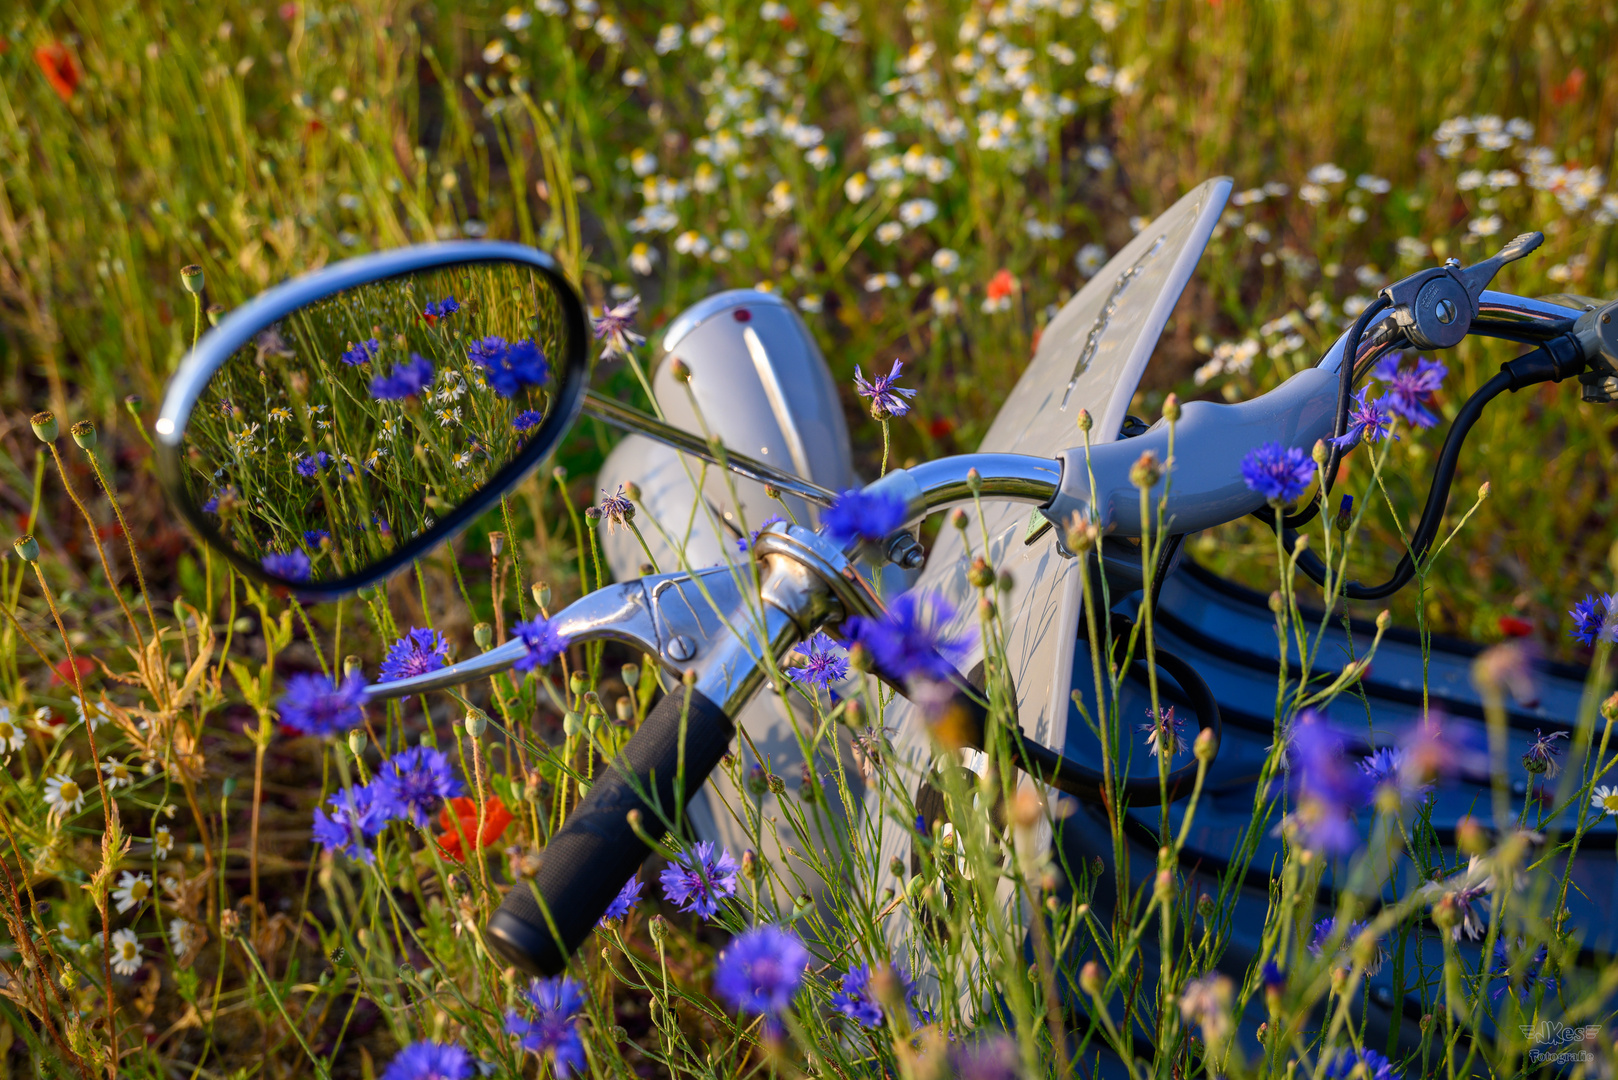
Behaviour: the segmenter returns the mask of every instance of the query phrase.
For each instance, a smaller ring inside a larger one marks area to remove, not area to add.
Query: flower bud
[[[186,291],[194,295],[202,293],[204,286],[204,272],[200,265],[190,264],[181,268],[180,273],[183,285]]]
[[[1430,1030],[1433,1024],[1434,1016],[1430,1013],[1422,1015],[1419,1021],[1419,1030],[1425,1036]]]
[[[621,677],[626,686],[632,689],[638,686],[640,679],[640,668],[638,664],[631,662],[623,665],[621,669]]]
[[[1489,499],[1491,492],[1491,486],[1490,482],[1486,481],[1479,487],[1477,497],[1480,502]]]
[[[1353,495],[1345,494],[1341,498],[1335,524],[1339,531],[1347,531],[1352,522]]]
[[[1206,893],[1202,893],[1198,898],[1196,906],[1197,913],[1205,919],[1210,918],[1215,909],[1215,904],[1213,898]]]
[[[751,881],[756,880],[758,873],[758,862],[755,852],[751,849],[746,849],[742,854],[740,866],[740,872],[745,879]]]
[[[1101,856],[1097,855],[1091,859],[1091,867],[1092,877],[1100,878],[1105,870],[1105,863]]]
[[[1483,856],[1488,850],[1488,840],[1486,830],[1476,819],[1469,815],[1461,818],[1456,825],[1456,835],[1457,845],[1465,854]]]
[[[996,617],[997,611],[997,607],[994,601],[985,595],[980,600],[978,606],[978,613],[981,620],[992,620]]]
[[[568,478],[568,471],[566,467],[562,465],[553,466],[552,473],[553,479],[559,484],[565,484]]]
[[[869,672],[874,667],[874,659],[868,647],[860,642],[854,641],[847,650],[851,670],[859,672]]]
[[[211,326],[217,326],[227,311],[223,304],[215,303],[210,305],[205,309],[205,313]]]
[[[648,931],[654,942],[660,945],[667,938],[667,920],[660,914],[654,914],[648,921]]]
[[[1180,402],[1176,394],[1171,392],[1166,397],[1163,405],[1162,414],[1165,420],[1172,424],[1177,422],[1182,414]]]
[[[1376,617],[1375,624],[1378,630],[1386,630],[1391,624],[1392,619],[1390,610],[1384,609]]]
[[[368,737],[366,731],[362,729],[354,729],[348,733],[347,744],[351,753],[355,758],[359,758],[364,752],[368,744]]]
[[[1157,484],[1162,474],[1160,462],[1155,452],[1146,450],[1131,467],[1129,475],[1131,483],[1138,488],[1149,489]]]
[[[1284,601],[1279,591],[1272,591],[1269,596],[1268,601],[1269,609],[1274,613],[1278,614],[1284,609]]]
[[[889,868],[890,874],[896,878],[904,879],[907,869],[906,865],[902,859],[897,856],[890,858]]]
[[[1165,901],[1172,899],[1174,895],[1174,876],[1171,870],[1165,869],[1157,873],[1154,883],[1154,896]]]
[[[1002,570],[999,575],[996,583],[999,590],[1003,593],[1008,593],[1014,588],[1015,582],[1014,575],[1008,570]]]
[[[1460,915],[1456,907],[1453,893],[1444,893],[1432,908],[1432,917],[1434,925],[1442,932],[1449,932],[1460,922]]]
[[[474,641],[478,648],[486,650],[490,647],[493,641],[493,627],[488,622],[478,622],[473,629]]]
[[[503,554],[506,538],[504,531],[491,531],[488,535],[488,539],[491,555],[497,558]]]
[[[766,781],[768,789],[771,793],[778,796],[784,794],[785,788],[785,782],[783,778],[777,774],[769,773],[766,777]]]
[[[1077,415],[1077,426],[1081,432],[1087,433],[1093,428],[1093,419],[1088,410],[1081,408]]]
[[[550,586],[543,582],[536,582],[531,587],[531,595],[537,606],[544,610],[548,610],[551,594]]]
[[[642,491],[638,484],[630,480],[623,485],[623,491],[626,498],[633,502],[640,502],[642,497]]]
[[[761,795],[769,789],[768,778],[762,767],[756,762],[748,767],[746,782],[747,790],[755,796]]]
[[[982,556],[978,556],[973,559],[968,575],[969,582],[973,587],[981,589],[989,588],[994,582],[994,572]]]
[[[1205,764],[1211,762],[1218,753],[1218,743],[1212,728],[1205,728],[1199,732],[1193,743],[1193,753],[1197,760]]]
[[[963,508],[956,507],[952,512],[950,516],[951,524],[957,529],[963,531],[969,526],[969,516]]]
[[[669,372],[676,381],[683,383],[688,383],[693,375],[689,366],[682,358],[675,357],[670,360]]]
[[[79,977],[76,969],[64,966],[59,976],[59,982],[63,989],[70,992],[76,989],[79,983]]]
[[[1604,718],[1610,721],[1618,720],[1618,692],[1615,692],[1604,701],[1600,708],[1601,713]]]
[[[30,421],[33,432],[39,440],[48,443],[54,442],[59,434],[59,426],[55,415],[49,411],[42,411],[32,415]]]
[[[36,540],[32,535],[26,535],[14,541],[14,549],[20,558],[31,564],[37,562],[41,551]]]
[[[475,709],[468,712],[464,722],[465,729],[469,737],[475,740],[481,738],[487,728],[488,722],[487,714],[480,710]]]
[[[132,417],[139,417],[143,408],[143,399],[138,395],[131,394],[126,396],[124,400],[125,407]]]
[[[87,420],[82,420],[73,424],[70,429],[70,433],[74,441],[82,450],[92,450],[97,444],[98,437],[96,428],[93,423]]]
[[[1311,456],[1317,466],[1324,466],[1329,458],[1329,449],[1324,439],[1317,440],[1312,449]]]
[[[981,473],[974,467],[968,469],[966,480],[968,488],[973,495],[977,495],[981,492],[982,486],[982,480]]]
[[[1096,961],[1092,960],[1085,963],[1081,969],[1079,979],[1081,988],[1087,993],[1093,996],[1099,996],[1104,988],[1103,977],[1100,967]]]
[[[1020,788],[1012,802],[1013,819],[1018,826],[1024,828],[1032,827],[1039,819],[1044,807],[1043,801],[1031,788]]]

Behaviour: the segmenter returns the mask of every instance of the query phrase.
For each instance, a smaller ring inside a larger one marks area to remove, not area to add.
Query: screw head
[[[1447,298],[1443,298],[1438,301],[1434,309],[1437,320],[1444,325],[1448,325],[1453,322],[1457,314],[1456,307],[1453,301]]]
[[[697,651],[695,643],[690,637],[682,634],[672,638],[665,647],[665,651],[669,658],[677,662],[682,662],[690,660],[695,656]]]

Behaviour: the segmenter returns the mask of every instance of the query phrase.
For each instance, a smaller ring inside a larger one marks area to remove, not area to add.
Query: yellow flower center
[[[120,955],[124,960],[133,961],[136,957],[136,946],[134,942],[126,941],[120,945]]]
[[[1618,815],[1618,789],[1600,798],[1601,804],[1608,813]]]
[[[72,781],[64,781],[59,788],[59,798],[62,803],[72,803],[78,799],[80,792],[78,785]]]

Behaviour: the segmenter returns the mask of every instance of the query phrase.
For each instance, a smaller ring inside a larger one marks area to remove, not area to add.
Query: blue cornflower
[[[373,338],[361,342],[357,345],[349,342],[350,348],[341,354],[340,358],[343,363],[350,366],[359,366],[375,358],[381,348],[381,342],[377,339]]]
[[[1335,916],[1318,920],[1314,925],[1312,939],[1308,946],[1311,953],[1318,957],[1323,955],[1325,946],[1339,929],[1339,921]],[[1369,922],[1362,920],[1350,922],[1342,936],[1341,945],[1346,948],[1352,947],[1369,926]],[[1375,975],[1380,969],[1387,955],[1380,941],[1378,941],[1370,961],[1367,965],[1365,971],[1367,975]]]
[[[560,976],[554,978],[533,980],[524,996],[538,1015],[530,1021],[515,1011],[507,1011],[505,1019],[506,1033],[518,1036],[521,1048],[551,1059],[557,1076],[562,1079],[586,1067],[586,1059],[582,1036],[578,1029],[578,1015],[585,1004],[581,985],[570,977]]]
[[[309,579],[311,572],[311,565],[308,556],[299,548],[286,553],[272,553],[261,557],[261,565],[265,572],[286,581],[295,582],[303,582]]]
[[[376,786],[375,798],[379,810],[387,820],[408,820],[420,827],[427,827],[431,811],[439,800],[461,795],[463,789],[446,756],[433,747],[418,745],[393,756],[381,765],[373,782]]]
[[[848,620],[848,628],[854,642],[868,650],[878,670],[890,678],[901,681],[916,678],[935,681],[947,679],[971,647],[971,636],[950,637],[941,628],[955,616],[955,610],[940,597],[934,597],[928,606],[914,593],[904,593],[895,598],[885,614],[879,618],[855,617]]]
[[[774,525],[784,523],[785,519],[778,515],[773,515],[763,521],[757,529],[752,530],[749,537],[739,537],[735,540],[738,552],[745,554],[758,539],[762,532]]]
[[[841,493],[822,514],[822,523],[829,538],[840,543],[855,539],[875,542],[883,540],[904,524],[908,510],[903,499],[897,495],[884,492],[867,492],[855,489],[848,489]]]
[[[602,917],[601,922],[622,920],[639,903],[644,883],[637,874],[628,881],[611,903]]]
[[[1405,749],[1398,747],[1380,747],[1359,762],[1359,767],[1369,781],[1374,792],[1386,787],[1396,791],[1402,801],[1421,802],[1433,791],[1433,786],[1412,775],[1412,770],[1406,759]]]
[[[430,326],[434,324],[438,319],[448,317],[460,311],[460,306],[453,296],[448,296],[442,301],[427,302],[423,312]]]
[[[533,410],[525,410],[518,413],[513,422],[513,427],[519,432],[525,432],[539,425],[544,419],[543,413]]]
[[[666,898],[680,910],[694,912],[702,918],[711,918],[719,909],[720,901],[735,894],[737,887],[737,864],[729,852],[719,848],[716,858],[714,843],[702,841],[680,854],[660,873],[660,881]]]
[[[1308,452],[1299,448],[1286,449],[1277,442],[1269,442],[1249,452],[1242,461],[1241,470],[1244,481],[1250,489],[1261,494],[1269,501],[1289,504],[1302,494],[1315,475],[1316,467]]]
[[[1329,1059],[1321,1076],[1331,1080],[1401,1080],[1401,1074],[1394,1069],[1390,1060],[1378,1051],[1367,1048],[1357,1051],[1347,1046]]]
[[[1567,732],[1553,732],[1548,735],[1536,728],[1536,738],[1523,755],[1522,762],[1524,769],[1531,774],[1538,775],[1542,774],[1548,779],[1554,779],[1560,772],[1560,765],[1557,759],[1559,751],[1554,742],[1557,738],[1568,739]]]
[[[1353,816],[1367,802],[1371,793],[1370,779],[1346,757],[1344,739],[1331,729],[1321,715],[1306,709],[1291,725],[1287,749],[1290,777],[1297,808],[1288,818],[1297,828],[1298,838],[1305,847],[1333,854],[1347,853],[1357,845],[1359,837]]]
[[[1285,972],[1272,960],[1268,960],[1263,966],[1261,972],[1261,982],[1267,992],[1281,993],[1285,987]]]
[[[841,683],[848,675],[848,659],[835,641],[823,632],[818,632],[799,650],[804,657],[803,663],[787,672],[796,681],[828,688],[835,683]]]
[[[762,924],[734,938],[717,958],[713,983],[715,994],[737,1012],[764,1016],[766,1032],[776,1037],[780,1032],[779,1016],[790,1006],[793,997],[801,985],[810,957],[807,949],[792,931],[770,924]]]
[[[1522,967],[1517,973],[1520,980],[1516,993],[1520,1001],[1526,1004],[1531,1001],[1537,988],[1543,986],[1548,996],[1556,991],[1558,982],[1556,978],[1545,973],[1544,969],[1548,956],[1547,947],[1542,943],[1524,965],[1521,954],[1526,950],[1526,945],[1519,937],[1513,950],[1508,951],[1503,939],[1496,940],[1491,967],[1491,981],[1501,980],[1503,984],[1490,993],[1493,999],[1498,1000],[1510,987],[1511,967],[1514,962]]]
[[[524,388],[543,386],[549,379],[549,369],[547,360],[539,345],[531,339],[518,341],[507,345],[501,338],[491,337],[475,343],[468,355],[484,369],[489,386],[503,397],[511,397]]]
[[[1184,718],[1176,717],[1173,705],[1158,712],[1155,718],[1150,707],[1146,711],[1148,722],[1139,726],[1138,730],[1146,734],[1146,744],[1149,750],[1171,759],[1188,748],[1183,734]]]
[[[323,674],[313,673],[294,675],[287,680],[285,692],[277,704],[282,723],[300,733],[321,736],[338,735],[361,725],[364,721],[363,704],[366,682],[358,671],[350,673],[339,685]]]
[[[331,538],[330,530],[320,529],[306,530],[303,534],[303,538],[307,546],[316,548],[320,547],[322,541]]]
[[[554,620],[537,617],[531,620],[514,624],[511,631],[526,645],[528,652],[513,665],[516,670],[524,672],[549,665],[555,659],[567,648],[568,640],[556,627]]]
[[[469,1052],[459,1045],[419,1041],[406,1046],[398,1053],[382,1075],[381,1080],[469,1080],[477,1070],[475,1060]]]
[[[1331,440],[1332,444],[1343,450],[1351,449],[1363,441],[1374,443],[1391,435],[1391,415],[1381,399],[1368,400],[1369,387],[1358,390],[1349,414],[1350,423],[1344,435]]]
[[[241,496],[235,487],[228,484],[216,490],[200,508],[204,513],[217,514],[220,501],[237,499]]]
[[[374,854],[366,845],[366,838],[378,835],[386,821],[376,804],[372,786],[365,786],[336,793],[327,800],[331,813],[319,808],[314,811],[312,831],[313,838],[331,852],[344,854],[350,858],[369,863],[374,860]]]
[[[879,375],[870,380],[865,379],[857,364],[854,378],[857,394],[870,399],[872,416],[879,419],[889,416],[895,417],[905,415],[911,408],[906,398],[913,398],[918,392],[914,389],[902,388],[895,385],[902,371],[902,361],[895,360],[890,373],[884,376]]]
[[[603,499],[597,508],[601,513],[602,518],[608,522],[609,531],[626,524],[634,517],[635,509],[632,500],[627,496],[623,485],[619,485],[616,492],[612,493],[602,490]]]
[[[883,1007],[875,999],[870,984],[873,969],[868,965],[859,965],[850,969],[841,979],[840,990],[832,995],[831,1004],[838,1011],[863,1027],[872,1028],[879,1026],[884,1018]],[[915,983],[900,964],[889,964],[889,971],[898,985],[903,987],[905,1000],[909,1000],[915,993]]]
[[[435,372],[432,362],[416,353],[412,353],[409,360],[398,365],[387,375],[380,374],[371,379],[370,390],[372,397],[377,400],[403,400],[415,396],[431,385]]]
[[[1437,424],[1437,417],[1426,406],[1430,404],[1432,396],[1441,386],[1448,369],[1442,362],[1419,359],[1413,370],[1400,370],[1401,355],[1396,353],[1382,360],[1373,371],[1373,377],[1386,381],[1388,385],[1387,406],[1392,413],[1416,427],[1429,428]]]
[[[317,476],[320,470],[328,465],[331,459],[329,454],[324,451],[317,451],[299,458],[295,464],[295,471],[301,476],[308,478],[313,478]]]
[[[1592,646],[1600,637],[1610,641],[1618,641],[1618,598],[1611,594],[1589,594],[1569,611],[1574,624],[1571,636],[1586,646]]]
[[[380,666],[380,681],[389,682],[421,675],[444,668],[449,659],[449,644],[442,634],[431,628],[412,628],[408,633],[395,642]]]

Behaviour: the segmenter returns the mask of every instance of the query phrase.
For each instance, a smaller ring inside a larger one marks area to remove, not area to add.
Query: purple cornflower
[[[331,813],[319,808],[314,811],[312,829],[313,839],[331,852],[344,854],[350,858],[369,863],[374,860],[374,854],[366,845],[366,838],[376,836],[386,822],[375,804],[374,791],[367,785],[336,793],[327,800]]]
[[[1146,733],[1146,744],[1149,749],[1171,759],[1186,749],[1186,743],[1183,736],[1184,720],[1176,717],[1173,706],[1168,706],[1154,720],[1151,708],[1146,711],[1148,719],[1147,723],[1140,725],[1138,730]]]
[[[364,720],[362,701],[366,682],[357,670],[345,677],[341,684],[336,684],[326,675],[315,673],[293,675],[287,680],[286,689],[277,706],[283,724],[302,734],[328,736],[340,734],[361,725]]]
[[[1381,399],[1368,400],[1369,387],[1358,390],[1349,414],[1350,423],[1344,435],[1330,441],[1333,445],[1344,450],[1352,449],[1362,441],[1376,443],[1392,434],[1390,427],[1391,415]]]
[[[1018,1080],[1022,1076],[1020,1056],[1015,1041],[1006,1034],[995,1035],[964,1044],[951,1046],[948,1051],[949,1075],[959,1080]]]
[[[625,885],[611,903],[602,917],[601,922],[622,920],[639,903],[644,883],[636,873]]]
[[[1304,846],[1331,854],[1344,854],[1356,847],[1359,839],[1353,816],[1370,798],[1369,778],[1346,758],[1344,739],[1332,730],[1319,714],[1307,709],[1291,723],[1287,752],[1296,809],[1288,816]]]
[[[875,1028],[883,1022],[884,1010],[873,994],[871,986],[872,968],[862,964],[852,968],[841,978],[841,989],[832,995],[831,1004],[840,1013],[866,1028]],[[903,988],[904,997],[907,1002],[915,993],[915,983],[900,964],[888,964],[889,972],[897,985]]]
[[[1416,427],[1429,428],[1437,424],[1437,418],[1427,407],[1447,374],[1447,367],[1442,362],[1419,359],[1413,370],[1400,370],[1401,355],[1396,353],[1381,360],[1373,371],[1373,377],[1386,381],[1389,387],[1385,400],[1389,411]]]
[[[759,528],[752,530],[749,537],[739,537],[735,540],[738,552],[745,554],[757,541],[762,532],[774,525],[784,523],[785,519],[778,515],[772,515],[760,524]]]
[[[442,634],[432,628],[414,628],[395,642],[380,666],[380,682],[391,682],[424,674],[444,668],[449,659],[449,644]]]
[[[703,840],[682,853],[661,872],[660,881],[666,898],[680,910],[694,912],[702,918],[711,918],[719,909],[720,901],[735,894],[737,887],[737,863],[727,851],[719,848],[715,858],[715,845]]]
[[[624,485],[619,485],[616,492],[609,494],[604,488],[602,491],[603,499],[597,507],[608,524],[609,532],[621,525],[627,525],[634,515],[635,509],[633,502],[625,493]]]
[[[736,1012],[764,1016],[766,1033],[777,1038],[780,1033],[779,1017],[790,1005],[793,997],[801,985],[810,958],[808,951],[796,935],[780,926],[762,924],[734,938],[717,958],[713,983],[714,993]]]
[[[513,422],[513,427],[519,432],[525,432],[539,425],[544,419],[543,413],[533,410],[525,410],[518,413]]]
[[[454,775],[448,759],[435,748],[418,745],[393,756],[380,767],[374,782],[377,788],[375,798],[379,812],[388,820],[408,820],[420,827],[426,827],[430,820],[430,812],[439,800],[460,795],[463,789],[461,783]]]
[[[790,671],[790,676],[796,681],[829,688],[832,684],[840,682],[848,676],[848,658],[833,651],[839,649],[837,643],[823,632],[818,631],[800,650],[805,662]]]
[[[1308,452],[1300,448],[1287,449],[1277,442],[1269,442],[1249,452],[1242,461],[1241,470],[1244,481],[1250,489],[1263,495],[1267,500],[1284,504],[1294,501],[1306,490],[1315,475],[1316,467]]]
[[[433,364],[427,359],[416,353],[412,353],[409,360],[396,366],[389,375],[379,374],[372,379],[369,390],[375,400],[404,400],[417,395],[431,385],[435,372]]]
[[[914,592],[898,595],[881,618],[855,617],[847,621],[852,640],[869,651],[878,669],[894,680],[921,679],[935,681],[946,679],[955,671],[954,665],[964,658],[971,645],[971,636],[950,637],[941,628],[955,617],[955,610],[941,597],[934,597],[926,608]]]
[[[474,344],[468,355],[484,370],[489,386],[502,397],[510,398],[523,388],[542,386],[549,378],[548,362],[538,344],[530,339],[507,344],[499,337],[490,337]]]
[[[1519,975],[1521,980],[1516,992],[1520,1001],[1526,1004],[1533,998],[1536,988],[1543,986],[1547,994],[1554,993],[1558,984],[1558,979],[1543,972],[1548,956],[1546,945],[1540,945],[1525,964],[1521,958],[1527,947],[1522,940],[1518,939],[1513,950],[1507,950],[1504,940],[1496,940],[1491,967],[1491,981],[1502,980],[1502,984],[1490,994],[1497,1002],[1510,987],[1511,968],[1514,963],[1520,965]]]
[[[1261,982],[1267,992],[1280,993],[1285,989],[1286,979],[1284,971],[1272,960],[1264,962],[1261,972]]]
[[[526,644],[528,652],[513,665],[515,670],[525,672],[548,665],[565,650],[568,644],[568,639],[557,630],[553,620],[537,617],[531,620],[514,624],[511,631]]]
[[[902,361],[896,360],[889,374],[866,380],[857,364],[854,380],[857,392],[860,396],[871,399],[871,410],[873,417],[878,418],[904,416],[911,408],[906,398],[913,398],[918,392],[914,389],[903,388],[894,385],[902,372]]]
[[[382,1075],[381,1080],[467,1080],[477,1071],[473,1057],[461,1045],[419,1041],[404,1047],[394,1058]]]
[[[616,306],[606,310],[594,320],[593,328],[596,340],[607,340],[607,346],[603,349],[600,359],[605,360],[615,356],[628,356],[630,349],[644,342],[645,338],[629,329],[635,319],[640,303],[640,297],[636,295]]]
[[[284,553],[272,553],[261,557],[261,565],[265,572],[286,581],[295,582],[303,582],[309,579],[311,572],[311,564],[307,554],[300,549]]]
[[[1328,917],[1318,921],[1313,928],[1313,935],[1308,947],[1310,952],[1318,957],[1323,956],[1325,947],[1339,928],[1339,920],[1335,917]],[[1369,925],[1367,920],[1349,922],[1341,939],[1340,948],[1352,948]],[[1379,940],[1365,970],[1367,975],[1375,975],[1380,969],[1386,958],[1386,953]]]
[[[449,317],[460,310],[460,306],[453,296],[448,296],[442,301],[429,302],[425,305],[423,313],[430,325],[435,324],[438,319]]]
[[[223,499],[227,500],[239,498],[239,493],[235,487],[228,484],[216,490],[202,506],[201,509],[204,513],[217,514],[220,501]]]
[[[841,544],[854,539],[875,542],[882,541],[904,524],[907,516],[907,506],[900,496],[884,492],[867,492],[849,488],[841,493],[822,514],[822,523],[829,538]]]
[[[1412,768],[1406,761],[1405,749],[1397,747],[1380,747],[1359,762],[1359,767],[1371,785],[1373,792],[1386,788],[1396,792],[1401,802],[1419,802],[1424,800],[1433,792],[1433,785],[1412,775]]]
[[[531,1021],[515,1011],[507,1011],[505,1019],[506,1033],[518,1036],[521,1048],[551,1059],[558,1078],[566,1078],[576,1071],[582,1072],[587,1065],[582,1035],[578,1029],[578,1018],[585,1002],[581,985],[567,975],[533,980],[524,996],[538,1015]]]
[[[359,366],[375,358],[381,348],[380,340],[373,338],[361,342],[357,345],[351,342],[348,350],[341,354],[340,358],[343,363],[350,366]]]
[[[1329,1080],[1401,1080],[1401,1074],[1394,1069],[1390,1060],[1378,1051],[1368,1048],[1356,1051],[1351,1047],[1345,1047],[1328,1060],[1321,1076]]]
[[[322,541],[330,538],[331,534],[329,530],[321,529],[307,530],[303,533],[303,538],[306,544],[310,547],[319,548]]]
[[[1592,646],[1599,639],[1618,642],[1618,598],[1611,594],[1589,594],[1569,611],[1574,624],[1571,636],[1586,646]]]
[[[301,476],[308,478],[313,478],[317,476],[320,470],[328,465],[331,459],[329,454],[324,451],[317,451],[312,454],[305,455],[297,460],[295,464],[295,471]]]
[[[1458,941],[1464,936],[1470,940],[1482,939],[1486,930],[1488,918],[1486,905],[1489,894],[1495,890],[1496,881],[1477,856],[1472,856],[1467,867],[1444,882],[1429,882],[1422,890],[1436,911],[1439,907],[1446,907],[1455,919],[1450,931],[1452,939]]]
[[[1554,779],[1560,773],[1560,764],[1557,759],[1559,752],[1554,740],[1568,737],[1566,732],[1553,732],[1548,735],[1536,728],[1536,739],[1529,747],[1522,757],[1522,765],[1529,774],[1542,775],[1547,779]]]

